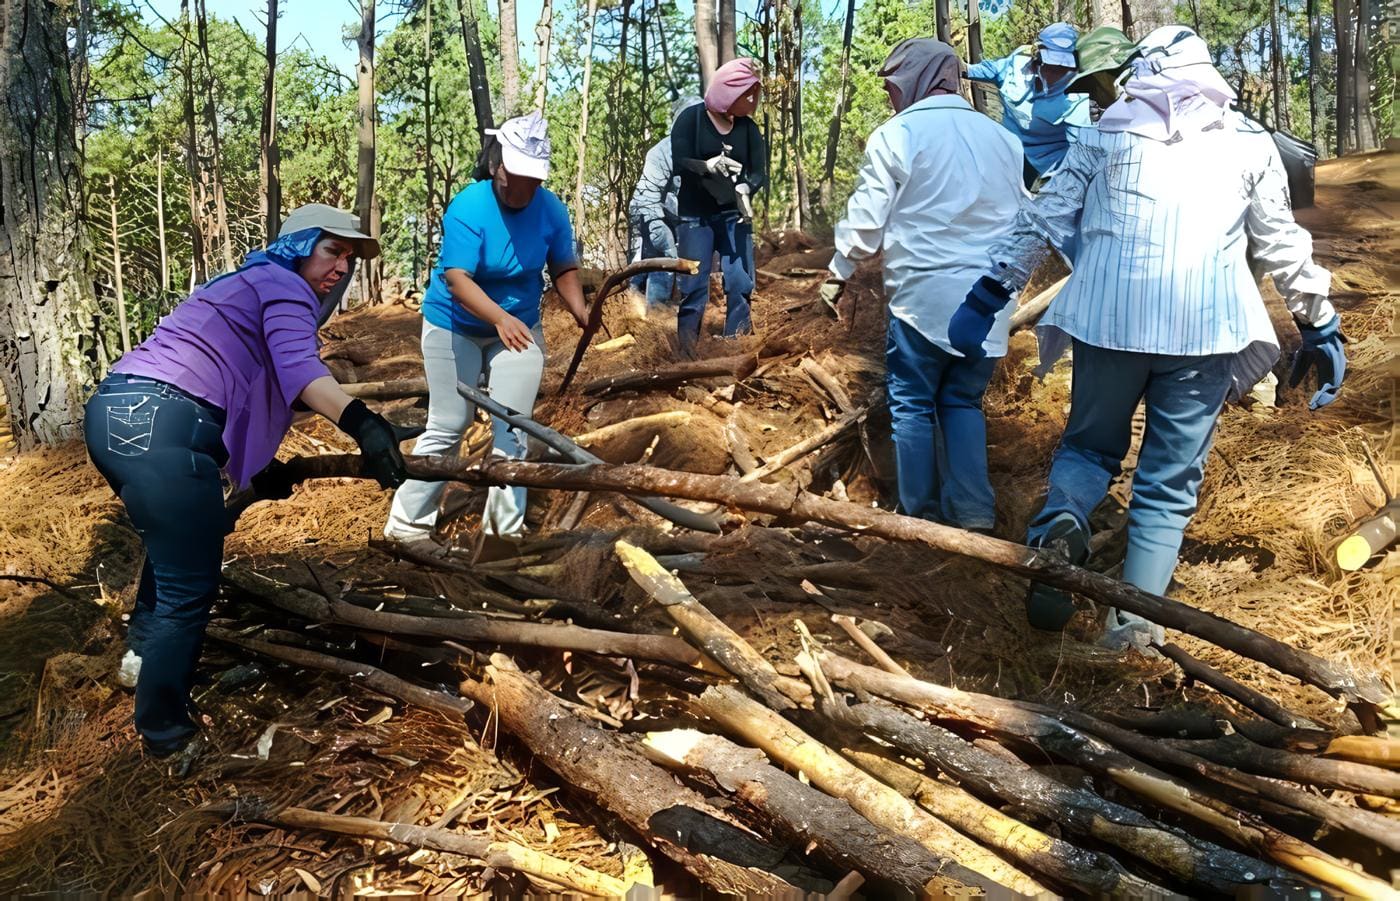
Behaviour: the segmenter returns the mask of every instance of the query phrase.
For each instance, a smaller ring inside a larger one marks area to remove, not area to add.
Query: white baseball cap
[[[485,133],[495,135],[500,143],[502,152],[502,163],[509,174],[542,180],[548,177],[550,170],[551,145],[547,133],[547,122],[537,110],[528,114],[507,120],[498,129],[487,129]]]

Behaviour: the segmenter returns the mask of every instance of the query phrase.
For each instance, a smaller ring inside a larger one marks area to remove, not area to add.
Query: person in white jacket
[[[1089,514],[1102,499],[1129,448],[1134,410],[1145,401],[1146,430],[1133,479],[1123,580],[1156,595],[1168,591],[1186,526],[1194,514],[1215,424],[1226,400],[1247,392],[1279,357],[1279,342],[1256,281],[1270,275],[1300,329],[1304,346],[1295,360],[1296,377],[1316,368],[1319,387],[1310,404],[1315,408],[1333,401],[1346,368],[1338,315],[1328,301],[1330,273],[1313,262],[1311,237],[1292,220],[1284,171],[1274,142],[1265,130],[1230,107],[1235,92],[1213,67],[1206,43],[1183,25],[1157,29],[1141,42],[1122,95],[1068,152],[1057,174],[1019,217],[1012,234],[992,250],[991,267],[975,284],[949,327],[953,345],[974,354],[1044,256],[1078,232],[1081,242],[1070,278],[1038,327],[1043,352],[1073,342],[1073,388],[1069,420],[1053,462],[1045,505],[1030,524],[1027,543],[1068,562],[1083,563],[1088,554]],[[1161,628],[1123,611],[1111,611],[1104,644],[1148,650],[1165,639]],[[1062,629],[1075,610],[1067,595],[1049,586],[1033,584],[1027,601],[1030,624],[1043,629]]]
[[[986,430],[981,402],[997,360],[1007,351],[1010,311],[1001,314],[985,338],[980,359],[969,359],[949,344],[947,326],[973,279],[986,269],[989,248],[1009,234],[1025,193],[1022,186],[1023,148],[1013,135],[976,111],[958,94],[959,61],[951,45],[922,37],[904,41],[893,50],[879,71],[895,115],[870,135],[856,188],[835,233],[836,250],[821,298],[834,309],[857,262],[883,251],[884,283],[888,303],[887,386],[895,440],[899,503],[905,514],[970,529],[989,531],[995,524],[994,496],[987,473]]]

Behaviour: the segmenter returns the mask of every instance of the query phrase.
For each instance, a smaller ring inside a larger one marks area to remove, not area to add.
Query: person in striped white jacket
[[[1214,68],[1204,41],[1179,24],[1156,30],[1143,41],[1122,95],[1069,151],[1059,171],[1032,203],[1023,206],[1011,235],[992,248],[990,272],[976,283],[949,325],[950,342],[963,354],[976,355],[995,317],[1054,245],[1062,249],[1079,229],[1073,273],[1038,328],[1042,346],[1073,342],[1073,381],[1071,414],[1052,467],[1045,505],[1029,526],[1027,543],[1078,565],[1087,557],[1090,513],[1103,498],[1129,448],[1133,411],[1145,400],[1146,430],[1133,483],[1123,580],[1157,595],[1170,585],[1185,527],[1193,515],[1216,420],[1226,400],[1247,392],[1279,358],[1279,343],[1256,281],[1270,275],[1302,334],[1302,347],[1294,359],[1293,384],[1315,369],[1319,387],[1309,403],[1313,410],[1335,400],[1346,370],[1339,317],[1328,300],[1330,273],[1313,262],[1311,237],[1292,219],[1284,170],[1271,135],[1230,107],[1234,92]],[[1033,584],[1026,603],[1031,624],[1042,629],[1062,629],[1074,611],[1069,596],[1048,586]],[[1160,628],[1122,611],[1113,611],[1103,643],[1112,647],[1148,649],[1164,639]]]

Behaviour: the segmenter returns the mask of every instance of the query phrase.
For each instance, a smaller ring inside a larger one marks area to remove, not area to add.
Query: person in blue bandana
[[[1035,44],[1020,47],[1007,57],[979,62],[968,67],[967,78],[996,85],[1003,109],[1002,125],[1021,141],[1024,151],[1023,178],[1028,189],[1057,166],[1075,140],[1075,129],[1091,125],[1089,99],[1083,95],[1066,93],[1076,74],[1076,45],[1078,33],[1074,27],[1065,23],[1053,23],[1041,31]]]

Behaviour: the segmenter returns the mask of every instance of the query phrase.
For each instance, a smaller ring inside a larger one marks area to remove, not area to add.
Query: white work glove
[[[736,201],[738,209],[742,218],[746,220],[752,220],[754,216],[753,208],[750,194],[751,188],[747,183],[740,183],[735,186]]]
[[[846,282],[831,275],[826,279],[821,286],[819,293],[819,297],[829,310],[832,315],[839,319],[840,317],[838,305],[845,292]]]
[[[712,175],[721,175],[731,177],[739,175],[742,171],[743,167],[740,162],[724,155],[720,154],[705,161],[705,170]]]

